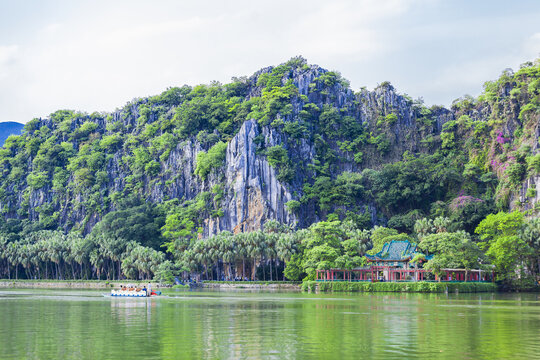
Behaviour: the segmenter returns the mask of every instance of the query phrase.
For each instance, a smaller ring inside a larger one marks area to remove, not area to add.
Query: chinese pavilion
[[[369,266],[352,269],[340,269],[316,270],[316,280],[323,281],[421,281],[429,279],[433,279],[437,281],[493,281],[493,273],[490,271],[458,269],[443,269],[445,275],[441,276],[440,279],[428,270],[422,267],[423,262],[430,260],[433,256],[424,254],[419,251],[416,244],[405,241],[393,241],[384,244],[382,250],[374,255],[365,255],[366,259],[370,264]],[[413,263],[411,261],[418,255],[422,255],[421,260]]]

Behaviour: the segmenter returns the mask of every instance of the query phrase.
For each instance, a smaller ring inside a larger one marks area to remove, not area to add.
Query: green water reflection
[[[2,290],[0,294],[0,358],[75,359],[189,358],[200,359],[260,358],[327,359],[362,358],[407,359],[527,359],[540,358],[540,294],[427,295],[423,294],[354,294],[350,295],[252,292],[178,292],[159,299],[106,299],[94,291],[22,290]]]

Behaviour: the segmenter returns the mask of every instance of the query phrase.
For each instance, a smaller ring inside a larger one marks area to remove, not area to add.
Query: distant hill
[[[5,140],[11,135],[19,135],[21,132],[24,126],[25,125],[20,123],[14,122],[0,122],[0,147],[4,145]]]

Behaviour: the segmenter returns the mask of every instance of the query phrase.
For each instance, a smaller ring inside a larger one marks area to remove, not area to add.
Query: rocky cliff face
[[[277,180],[275,169],[271,167],[265,157],[257,155],[254,140],[259,134],[258,126],[255,120],[248,120],[243,124],[238,133],[228,144],[226,152],[226,163],[224,172],[226,193],[223,202],[224,216],[207,220],[207,234],[214,234],[224,230],[234,231],[234,233],[251,231],[261,229],[262,225],[269,219],[274,219],[282,223],[293,224],[297,221],[296,216],[287,211],[285,204],[293,198],[289,188]],[[276,145],[276,140],[269,136],[267,141]]]
[[[440,148],[443,125],[463,115],[463,110],[435,107],[428,109],[419,102],[397,93],[391,85],[384,83],[372,91],[353,92],[338,74],[301,61],[291,65],[264,69],[229,86],[171,90],[158,97],[136,100],[111,114],[53,114],[51,118],[34,120],[27,125],[24,135],[7,143],[4,153],[2,192],[0,201],[5,217],[24,219],[66,229],[78,228],[87,233],[108,212],[116,209],[118,201],[129,194],[136,194],[144,200],[156,203],[177,199],[181,203],[195,200],[201,194],[205,193],[207,206],[215,209],[200,212],[201,237],[228,230],[236,233],[258,229],[269,219],[303,227],[322,219],[337,209],[366,212],[373,223],[385,220],[373,200],[359,199],[354,206],[336,204],[322,207],[305,197],[306,189],[322,177],[333,179],[345,172],[358,173],[365,169],[379,169],[385,164],[402,160],[405,154],[430,154]],[[204,177],[197,173],[197,158],[201,152],[209,153],[219,138],[227,143],[223,158]],[[474,120],[487,122],[494,110],[480,105],[466,111]],[[523,201],[529,188],[540,182],[538,175],[528,177],[515,195]],[[502,125],[502,131],[512,138],[517,128],[509,121]],[[268,149],[283,150],[282,157],[271,164]],[[539,195],[526,199],[528,209],[540,201]],[[538,119],[532,129],[539,138]],[[295,208],[285,206],[292,201],[299,202]],[[519,107],[513,110],[513,120],[519,115]],[[197,127],[189,133],[195,118]],[[539,152],[537,142],[531,152]]]

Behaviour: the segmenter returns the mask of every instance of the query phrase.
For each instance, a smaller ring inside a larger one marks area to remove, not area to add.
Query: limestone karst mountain
[[[232,83],[174,87],[155,97],[136,99],[112,113],[84,113],[62,110],[27,123],[21,136],[10,136],[1,151],[0,205],[6,219],[23,219],[37,228],[79,229],[86,234],[107,213],[117,209],[124,198],[131,197],[162,206],[170,213],[176,213],[179,221],[190,221],[190,230],[205,236],[227,230],[237,232],[258,229],[269,219],[302,227],[329,217],[350,218],[365,226],[390,222],[397,228],[407,228],[417,217],[439,211],[464,211],[468,204],[503,209],[514,208],[538,210],[540,198],[535,189],[540,180],[539,127],[540,66],[538,62],[525,64],[515,73],[506,72],[496,81],[486,83],[484,93],[478,98],[464,97],[455,101],[450,109],[438,106],[429,107],[397,91],[386,81],[373,90],[353,91],[339,73],[326,70],[299,57],[278,66],[265,68],[249,77],[234,78]]]

